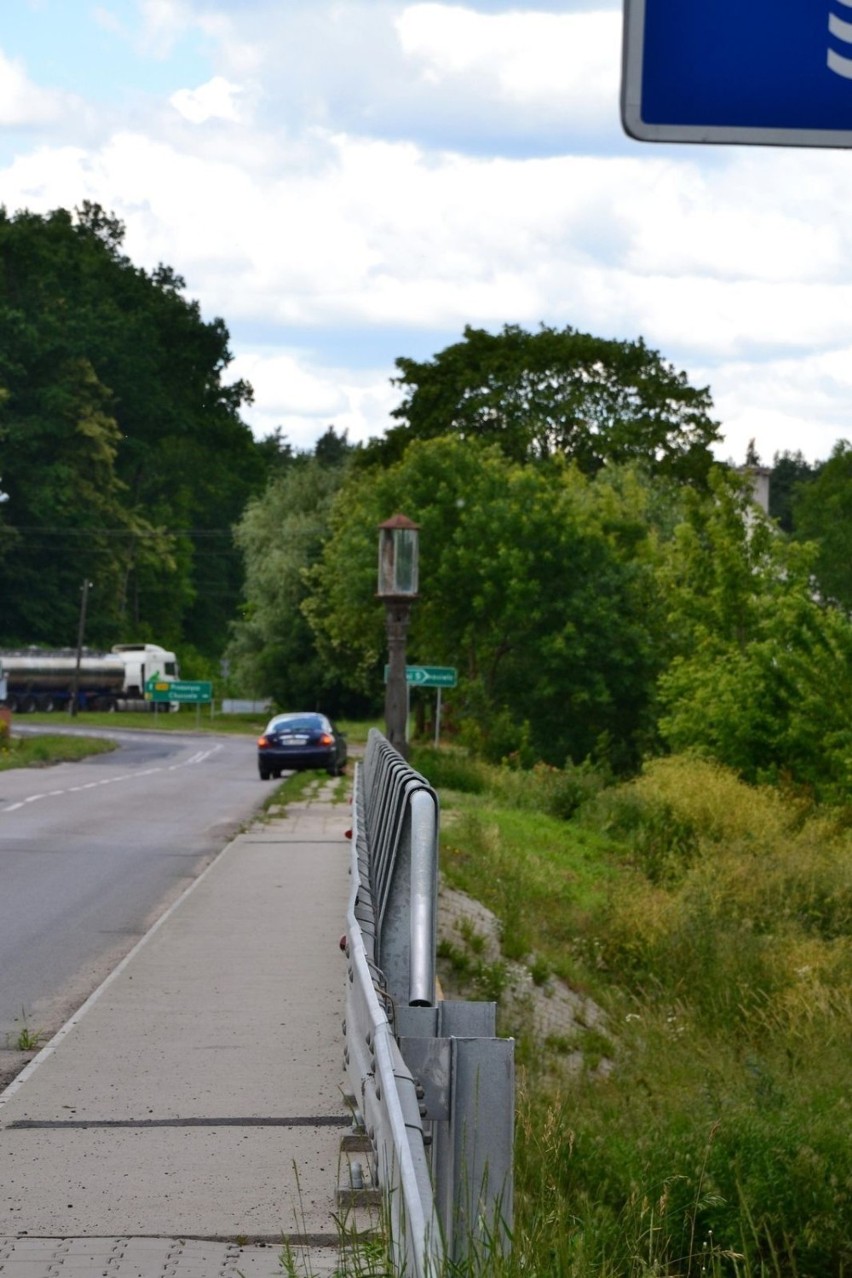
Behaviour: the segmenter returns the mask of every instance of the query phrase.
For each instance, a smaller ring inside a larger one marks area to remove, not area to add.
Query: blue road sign
[[[852,0],[625,0],[624,71],[622,85],[622,119],[626,132],[637,139],[652,141],[751,143],[811,146],[852,147]]]

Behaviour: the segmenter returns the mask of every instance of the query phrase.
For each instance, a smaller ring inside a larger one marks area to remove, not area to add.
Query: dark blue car
[[[261,780],[280,777],[283,771],[297,771],[309,769],[323,769],[333,776],[342,775],[347,761],[347,745],[345,736],[339,733],[325,714],[306,712],[275,715],[258,740],[258,766]]]

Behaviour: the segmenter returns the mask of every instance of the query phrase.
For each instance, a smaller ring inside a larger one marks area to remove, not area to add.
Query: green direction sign
[[[425,666],[410,666],[406,667],[406,681],[408,685],[420,687],[452,688],[457,685],[457,669],[449,667]],[[385,666],[385,682],[387,682],[389,667]]]
[[[156,702],[191,703],[208,703],[212,701],[212,681],[195,681],[163,680],[155,677],[146,682],[146,693]]]

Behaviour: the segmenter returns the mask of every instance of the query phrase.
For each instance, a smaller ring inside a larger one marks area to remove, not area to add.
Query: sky
[[[278,429],[296,449],[309,449],[330,424],[356,442],[384,433],[402,393],[392,382],[397,357],[425,360],[462,337],[464,327],[569,327],[619,341],[641,337],[698,386],[709,386],[723,439],[715,451],[722,460],[743,461],[751,439],[765,465],[785,449],[819,461],[852,432],[852,156],[846,150],[642,143],[626,137],[620,124],[622,6],[603,0],[103,0],[5,0],[0,18],[0,201],[10,214],[99,203],[126,225],[125,252],[147,271],[164,262],[184,278],[205,319],[222,316],[231,334],[231,376],[250,380],[256,400],[243,414],[259,439]]]

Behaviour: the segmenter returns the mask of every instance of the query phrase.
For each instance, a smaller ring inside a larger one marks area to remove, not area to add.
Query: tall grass
[[[554,970],[595,995],[605,1012],[612,1048],[611,1068],[568,1071],[546,1043],[521,1045],[516,1162],[516,1225],[513,1255],[498,1272],[572,1278],[723,1278],[837,1278],[852,1271],[852,1190],[850,1072],[852,1057],[852,836],[836,818],[772,791],[746,786],[721,768],[689,758],[657,761],[633,782],[606,789],[591,775],[569,821],[547,814],[542,780],[464,760],[445,763],[443,858],[445,878],[487,903],[501,919],[504,943],[516,957],[534,951]]]
[[[537,763],[529,769],[509,766],[495,767],[464,751],[418,747],[412,752],[412,763],[437,789],[472,794],[488,793],[498,798],[504,806],[539,812],[565,819],[570,817],[585,803],[600,792],[605,783],[606,776],[589,764],[571,765],[559,769],[544,763]]]
[[[48,765],[54,763],[74,761],[93,755],[115,750],[115,743],[101,739],[53,735],[20,738],[3,733],[0,737],[0,770]]]

